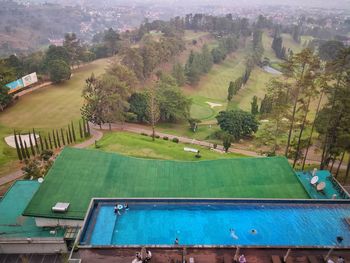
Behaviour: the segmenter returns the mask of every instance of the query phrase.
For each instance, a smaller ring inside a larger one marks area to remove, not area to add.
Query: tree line
[[[321,169],[328,168],[336,171],[337,176],[346,153],[350,152],[350,130],[349,121],[350,115],[349,106],[350,66],[348,62],[350,57],[350,48],[340,47],[337,51],[332,44],[332,48],[323,50],[329,55],[323,54],[329,60],[321,60],[318,55],[310,49],[305,49],[299,53],[291,55],[285,62],[281,64],[284,80],[278,79],[272,79],[268,85],[267,93],[261,103],[260,114],[270,119],[269,134],[273,145],[271,151],[273,155],[278,148],[278,140],[283,134],[287,134],[285,152],[285,156],[293,159],[293,168],[299,163],[304,170],[307,157],[310,152],[310,147],[315,143],[314,138],[315,132],[317,132],[321,150]],[[311,103],[316,102],[316,113],[314,118],[310,117]],[[348,178],[350,170],[350,158],[349,158],[345,177]],[[339,160],[337,168],[335,164],[335,160]]]
[[[47,151],[57,149],[76,142],[80,139],[86,138],[90,136],[90,128],[88,122],[82,119],[82,123],[80,120],[78,123],[78,127],[75,127],[72,121],[66,128],[57,129],[53,129],[52,131],[45,134],[38,132],[34,129],[26,134],[28,137],[29,143],[22,139],[23,134],[15,129],[13,134],[17,156],[20,161],[27,160],[37,156]],[[76,130],[78,128],[78,133]]]

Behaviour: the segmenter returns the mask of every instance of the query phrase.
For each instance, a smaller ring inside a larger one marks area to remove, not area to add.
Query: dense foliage
[[[226,132],[233,136],[234,140],[238,140],[246,136],[250,136],[258,130],[258,122],[252,114],[241,110],[232,110],[230,111],[221,111],[216,117],[218,123],[221,129]]]

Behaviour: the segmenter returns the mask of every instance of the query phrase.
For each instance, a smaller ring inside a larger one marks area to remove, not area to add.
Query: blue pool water
[[[130,204],[130,209],[124,212],[119,216],[115,214],[113,204],[103,204],[93,213],[97,213],[94,222],[89,224],[90,234],[85,237],[85,242],[94,245],[173,245],[175,238],[179,239],[181,245],[239,245],[262,246],[330,246],[337,244],[336,237],[341,235],[344,239],[340,246],[350,247],[350,228],[344,218],[350,218],[350,205],[323,205],[311,204],[307,205],[265,204],[237,204],[227,205],[213,204],[209,205],[205,204],[188,205],[140,204]],[[238,239],[233,238],[230,233],[233,228]],[[251,233],[252,229],[256,230],[256,234]]]

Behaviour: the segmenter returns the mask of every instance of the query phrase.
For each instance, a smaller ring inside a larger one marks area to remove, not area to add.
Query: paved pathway
[[[85,148],[95,143],[95,141],[96,141],[100,140],[103,136],[103,132],[102,132],[99,130],[95,129],[91,129],[90,131],[92,136],[91,138],[79,144],[73,146],[73,147],[78,148]]]
[[[0,185],[3,185],[15,180],[16,180],[22,177],[23,175],[23,174],[22,170],[18,170],[16,171],[15,171],[5,176],[1,177],[0,178]]]
[[[121,124],[116,123],[111,125],[111,129],[115,131],[126,131],[141,134],[139,133],[144,133],[151,134],[151,128],[147,126],[138,124],[127,123]],[[103,137],[103,130],[109,130],[109,125],[103,125],[101,130],[99,126],[91,125],[91,130],[92,138],[88,139],[88,140],[74,146],[72,147],[79,148],[85,148],[93,144],[99,140]],[[213,144],[206,141],[202,141],[180,136],[158,132],[157,130],[156,134],[162,137],[167,136],[170,140],[176,137],[181,142],[197,145],[205,147],[213,147]],[[6,176],[0,178],[0,185],[2,185],[20,178],[23,176],[22,171],[18,170]],[[244,149],[231,147],[228,152],[254,157],[263,157],[256,152]],[[320,162],[316,160],[307,160],[307,164],[319,164]],[[218,145],[215,151],[224,152],[223,146]],[[347,169],[343,164],[342,169]]]
[[[123,123],[125,124],[111,124],[112,130],[125,131],[136,133],[141,134],[139,133],[144,133],[151,134],[151,128],[143,125],[127,123]],[[176,137],[181,142],[197,145],[207,147],[213,147],[213,143],[210,143],[206,141],[202,141],[193,139],[186,137],[178,136],[170,134],[168,134],[156,131],[156,134],[162,137],[167,136],[170,140]],[[248,156],[258,157],[262,156],[257,153],[252,151],[236,148],[232,148],[232,146],[229,150],[229,152],[240,154]],[[219,145],[218,145],[216,150],[220,151],[224,151],[223,146]],[[108,125],[103,125],[102,128],[104,130],[109,130],[109,129]],[[99,129],[99,126],[91,126],[95,129]]]

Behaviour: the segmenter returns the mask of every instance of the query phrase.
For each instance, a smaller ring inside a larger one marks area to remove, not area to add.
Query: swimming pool
[[[157,245],[172,246],[177,237],[180,245],[193,246],[255,246],[264,247],[268,246],[277,247],[283,246],[294,247],[327,247],[331,246],[350,247],[350,228],[345,219],[350,217],[350,203],[310,201],[289,203],[285,201],[261,201],[245,203],[237,200],[230,202],[201,202],[191,201],[161,202],[154,200],[153,202],[129,201],[130,209],[122,212],[120,216],[114,213],[114,202],[108,202],[102,201],[94,205],[94,208],[85,224],[81,241],[81,245],[104,246],[138,246],[145,245],[150,246]],[[341,236],[343,240],[340,244],[336,242],[337,236]]]

